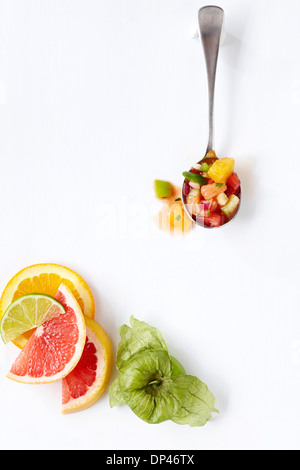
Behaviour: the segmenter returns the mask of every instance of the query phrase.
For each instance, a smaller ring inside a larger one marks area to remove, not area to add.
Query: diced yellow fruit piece
[[[231,158],[223,158],[214,162],[212,166],[210,168],[208,172],[208,176],[213,179],[216,183],[225,183],[229,177],[233,173],[235,161]]]
[[[217,196],[217,200],[220,206],[224,206],[228,201],[228,196],[224,193],[222,193]]]

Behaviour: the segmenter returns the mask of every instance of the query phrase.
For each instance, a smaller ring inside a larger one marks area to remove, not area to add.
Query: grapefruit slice
[[[113,357],[111,342],[103,328],[95,321],[86,317],[86,343],[80,360],[77,365],[70,374],[63,379],[62,384],[62,413],[65,414],[77,412],[84,410],[95,404],[105,391],[109,383],[112,371]]]
[[[93,296],[86,282],[74,271],[64,266],[53,264],[38,264],[28,267],[17,273],[8,283],[4,290],[0,300],[0,320],[4,313],[12,302],[27,294],[43,294],[55,297],[59,287],[63,283],[69,288],[80,306],[83,313],[90,318],[94,318],[95,312],[95,305]],[[29,331],[14,339],[14,344],[20,348],[23,348],[33,332]]]
[[[35,330],[17,358],[7,376],[11,379],[19,382],[31,384],[41,384],[54,382],[60,380],[71,372],[76,366],[79,361],[82,354],[86,339],[86,329],[84,317],[80,307],[76,299],[69,288],[62,283],[55,297],[64,307],[65,311],[58,316],[44,323]]]

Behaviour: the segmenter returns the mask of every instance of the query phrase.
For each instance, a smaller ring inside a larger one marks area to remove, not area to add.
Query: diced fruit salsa
[[[240,202],[241,189],[240,188],[240,181],[237,175],[234,171],[234,159],[230,158],[218,158],[214,151],[209,151],[202,161],[193,166],[189,172],[184,172],[183,198],[186,208],[194,221],[203,226],[208,227],[218,227],[225,224],[231,220],[237,212]]]

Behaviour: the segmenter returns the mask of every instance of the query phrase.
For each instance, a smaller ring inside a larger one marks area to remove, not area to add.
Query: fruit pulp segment
[[[70,374],[63,379],[62,390],[62,402],[64,406],[67,403],[72,399],[77,399],[87,394],[88,390],[94,383],[96,379],[98,362],[97,351],[94,343],[90,341],[87,335],[85,346],[80,360],[77,365]]]

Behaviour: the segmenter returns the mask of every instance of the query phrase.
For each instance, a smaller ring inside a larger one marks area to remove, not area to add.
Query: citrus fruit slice
[[[0,331],[4,344],[15,339],[15,338],[31,329],[36,328],[47,321],[65,312],[65,308],[56,300],[52,297],[40,294],[29,294],[18,299],[11,304],[5,312],[1,320]]]
[[[72,413],[84,410],[95,404],[102,395],[108,386],[112,371],[113,357],[111,342],[103,328],[94,320],[85,317],[86,325],[86,343],[80,360],[77,365],[70,374],[63,379],[62,384],[62,414]]]
[[[67,267],[55,264],[37,264],[26,268],[16,274],[7,285],[4,290],[0,300],[0,319],[11,303],[16,300],[25,295],[35,293],[44,294],[55,297],[59,287],[62,282],[70,289],[80,306],[83,313],[90,318],[94,318],[95,312],[95,306],[93,296],[86,282],[75,272]],[[23,348],[32,334],[32,330],[16,338],[13,343],[20,348]]]
[[[64,306],[65,311],[58,316],[44,323],[35,330],[20,353],[7,376],[11,379],[19,382],[33,384],[38,384],[54,382],[60,380],[71,372],[77,364],[82,354],[86,338],[86,329],[84,317],[77,301],[68,287],[62,284],[57,292],[56,299]]]

